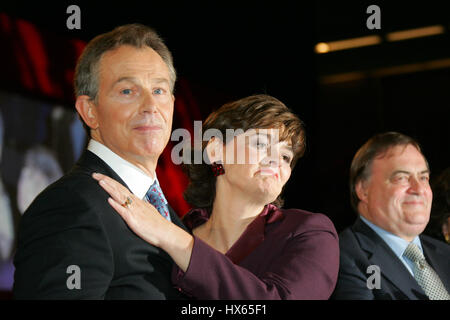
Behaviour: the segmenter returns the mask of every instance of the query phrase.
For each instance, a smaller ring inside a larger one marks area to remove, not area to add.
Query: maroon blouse
[[[241,236],[224,255],[194,235],[194,245],[188,269],[184,272],[175,265],[172,275],[172,281],[178,289],[188,295],[198,299],[328,299],[336,284],[339,262],[338,236],[332,223],[326,215],[295,209],[280,209],[270,203],[247,227]],[[207,221],[210,217],[206,209],[193,209],[183,218],[186,225],[190,231]]]

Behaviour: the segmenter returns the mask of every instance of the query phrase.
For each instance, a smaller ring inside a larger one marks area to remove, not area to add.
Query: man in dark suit
[[[393,131],[374,136],[360,148],[353,159],[350,171],[350,185],[352,205],[359,215],[354,225],[340,233],[340,268],[338,282],[332,298],[339,299],[450,299],[450,246],[422,234],[429,220],[432,198],[432,194],[429,182],[429,169],[428,164],[417,142],[408,136]]]
[[[123,220],[108,203],[108,195],[91,176],[93,172],[99,172],[118,180],[139,198],[148,200],[150,189],[160,188],[155,172],[158,159],[170,137],[174,102],[173,90],[176,77],[170,52],[156,33],[146,26],[135,24],[119,27],[94,39],[88,44],[78,62],[75,74],[76,109],[83,120],[91,138],[87,149],[71,171],[40,194],[24,214],[21,220],[18,237],[18,246],[15,258],[14,297],[20,299],[168,299],[181,297],[170,281],[173,262],[166,253],[142,240],[129,229]],[[166,205],[166,218],[178,225],[183,225],[170,207]],[[129,201],[124,201],[123,206],[130,205]]]

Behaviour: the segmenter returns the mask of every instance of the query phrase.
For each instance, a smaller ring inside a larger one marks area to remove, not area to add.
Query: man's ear
[[[356,193],[360,201],[363,202],[367,203],[368,199],[368,192],[367,194],[368,185],[367,181],[363,181],[361,180],[356,184],[355,189]]]
[[[205,151],[211,164],[215,162],[222,162],[223,164],[223,145],[221,140],[215,137],[212,137],[209,141],[205,149]]]
[[[448,242],[449,234],[450,236],[450,231],[448,227],[449,221],[450,221],[450,217],[448,217],[446,221],[445,220],[442,226],[442,230],[441,230],[447,242]]]
[[[77,97],[75,105],[77,111],[87,126],[94,130],[98,128],[98,123],[96,109],[92,101],[89,96],[85,95],[82,95]]]

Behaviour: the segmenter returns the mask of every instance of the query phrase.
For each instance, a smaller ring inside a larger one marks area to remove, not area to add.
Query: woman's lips
[[[256,172],[263,176],[276,176],[274,177],[278,178],[278,173],[271,169],[261,169]]]

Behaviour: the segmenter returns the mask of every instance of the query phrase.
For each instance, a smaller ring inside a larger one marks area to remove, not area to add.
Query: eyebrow
[[[169,80],[165,78],[155,78],[151,80],[154,81],[156,83],[165,83],[170,84]]]
[[[119,83],[126,81],[130,81],[131,82],[136,83],[136,79],[135,77],[131,77],[127,76],[125,77],[121,77],[112,83],[111,88],[112,88]]]
[[[397,170],[395,171],[391,174],[391,178],[392,177],[398,174],[411,174],[411,172],[409,171],[401,170]],[[426,169],[427,170],[424,170],[418,173],[421,174],[430,174],[430,170]]]
[[[281,148],[286,150],[292,152],[292,154],[294,154],[294,150],[292,146],[290,145],[283,145]],[[272,136],[273,135],[261,132],[256,132],[255,135],[261,135],[266,136],[270,141],[272,137]],[[284,141],[279,141],[280,144],[282,142],[287,140],[282,140]]]
[[[287,145],[289,146],[283,146],[282,148],[292,153],[293,154],[294,154],[294,150],[291,146]]]
[[[123,76],[125,77],[121,77],[112,84],[112,87],[121,82],[128,81],[132,82],[136,84],[137,83],[136,79],[137,79],[136,77],[128,76]],[[158,84],[161,83],[168,83],[166,84],[170,86],[170,82],[167,79],[163,78],[155,78],[151,81],[154,82]]]

